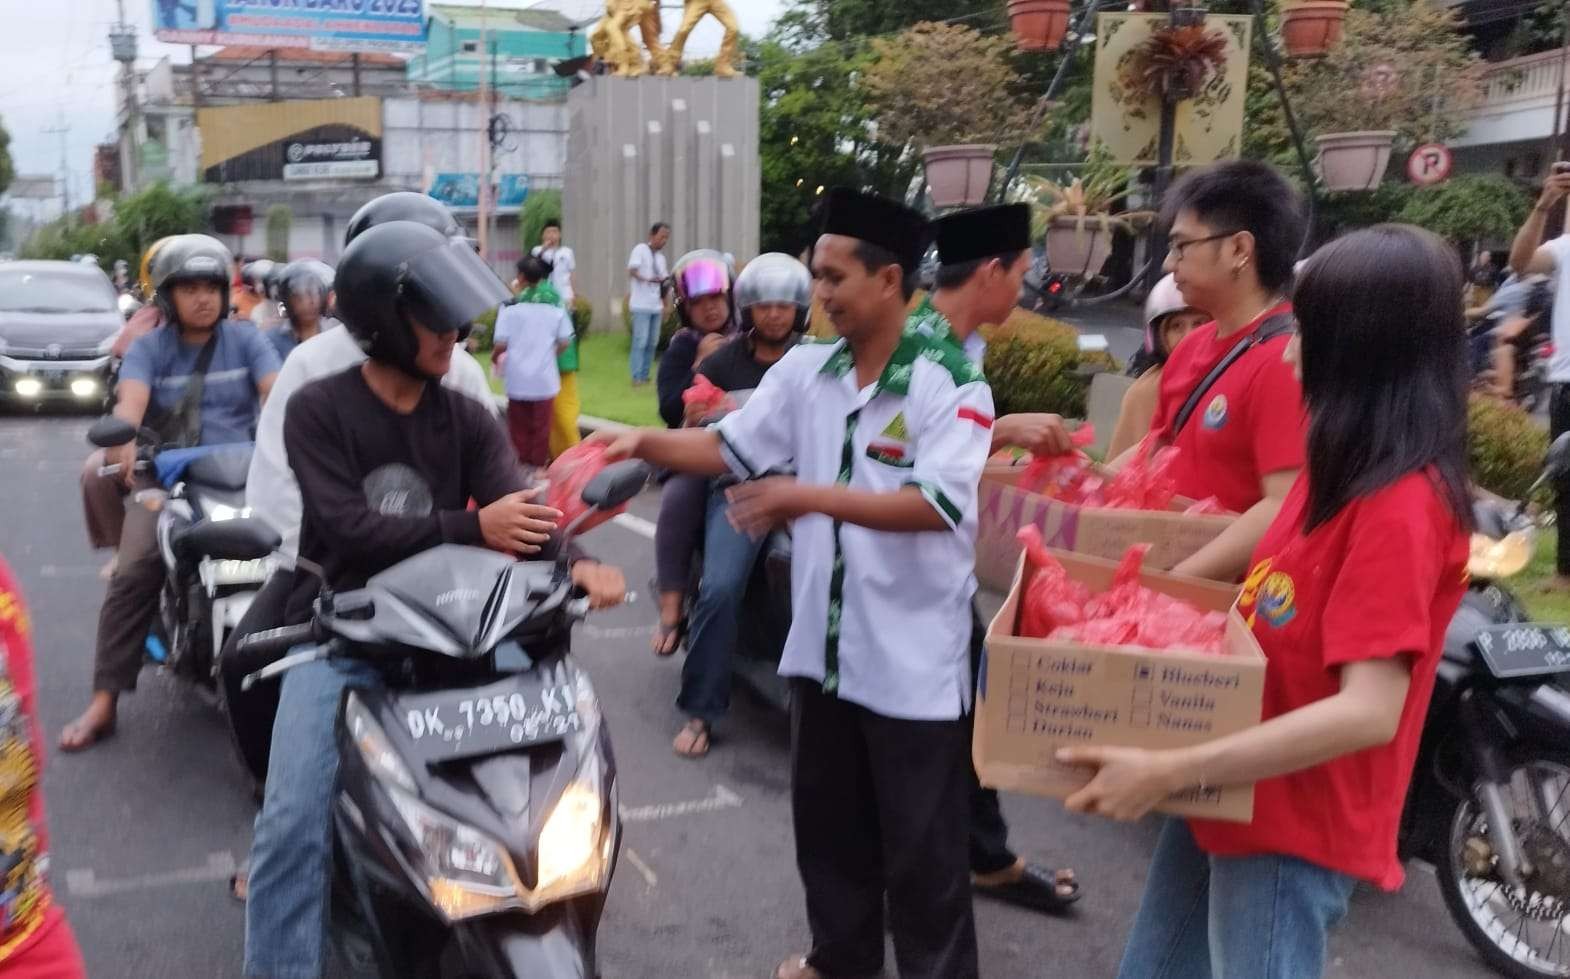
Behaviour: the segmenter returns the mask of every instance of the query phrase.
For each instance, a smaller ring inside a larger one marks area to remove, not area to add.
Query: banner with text
[[[421,52],[426,44],[426,23],[423,0],[152,0],[153,34],[161,41],[180,44],[237,45],[357,52]]]

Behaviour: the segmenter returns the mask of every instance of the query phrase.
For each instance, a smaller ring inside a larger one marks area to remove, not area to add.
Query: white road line
[[[96,577],[101,570],[101,566],[95,565],[82,565],[60,566],[47,564],[41,566],[39,570],[40,576],[46,578],[63,578]]]
[[[634,808],[622,807],[620,813],[623,822],[651,822],[683,816],[742,807],[743,799],[722,785],[716,785],[714,795],[708,798],[694,801],[659,804]]]
[[[588,639],[603,640],[637,638],[654,635],[656,627],[652,624],[640,626],[626,627],[599,627],[589,623],[584,623],[578,627],[579,634]]]
[[[643,859],[629,846],[624,848],[623,852],[628,859],[640,873],[650,888],[657,888],[658,877]]]
[[[624,513],[613,518],[612,522],[652,541],[655,537],[656,525],[652,522],[628,513]]]
[[[209,855],[204,866],[160,873],[146,874],[127,878],[99,880],[92,868],[70,869],[65,876],[67,891],[74,897],[90,898],[181,885],[225,881],[235,873],[237,866],[231,853],[217,852]]]

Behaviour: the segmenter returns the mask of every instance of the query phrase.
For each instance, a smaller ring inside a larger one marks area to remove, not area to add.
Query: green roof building
[[[490,8],[486,13],[477,7],[428,4],[428,39],[425,52],[407,62],[407,79],[414,84],[447,91],[474,91],[487,79],[500,97],[540,100],[564,100],[570,81],[556,76],[551,67],[557,62],[586,55],[586,38],[572,20],[553,10]]]

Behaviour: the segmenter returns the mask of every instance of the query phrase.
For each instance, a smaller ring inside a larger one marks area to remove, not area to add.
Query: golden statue
[[[735,77],[737,73],[735,66],[739,35],[739,24],[727,0],[685,0],[683,21],[662,57],[656,57],[655,63],[658,74],[670,76],[677,74],[686,43],[690,35],[705,15],[713,16],[725,30],[721,48],[714,60],[714,74],[719,77]]]
[[[656,67],[664,62],[665,52],[660,37],[662,27],[658,0],[607,0],[605,16],[590,30],[589,41],[593,55],[608,66],[613,74],[623,77],[637,77],[645,74],[649,67],[631,35],[633,28],[637,27]]]

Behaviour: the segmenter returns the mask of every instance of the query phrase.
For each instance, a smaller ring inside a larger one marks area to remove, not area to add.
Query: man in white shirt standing
[[[652,226],[648,241],[634,246],[628,261],[629,297],[633,335],[629,366],[633,387],[648,384],[664,311],[662,284],[669,274],[663,250],[670,238],[670,226],[663,221]]]
[[[533,248],[530,255],[543,259],[551,268],[549,279],[565,307],[570,310],[576,295],[574,272],[576,268],[576,261],[573,249],[563,244],[561,225],[557,219],[549,219],[542,230],[542,244]]]
[[[967,844],[971,682],[969,663],[977,491],[993,428],[993,398],[978,369],[953,345],[904,328],[914,275],[930,238],[922,215],[892,201],[837,188],[828,198],[824,229],[813,254],[816,294],[841,339],[836,343],[800,344],[771,368],[747,403],[709,429],[642,429],[596,437],[611,442],[608,458],[635,456],[680,472],[731,474],[749,481],[730,489],[728,518],[741,531],[755,536],[788,522],[793,531],[792,621],[779,671],[792,682],[792,801],[798,863],[814,948],[779,965],[775,979],[878,975],[884,964],[885,905],[900,975],[906,979],[974,979],[978,973]],[[764,477],[765,472],[789,465],[797,477]]]
[[[1553,438],[1570,430],[1570,224],[1553,240],[1542,243],[1545,222],[1550,211],[1562,206],[1570,189],[1570,164],[1555,163],[1537,202],[1514,240],[1509,257],[1510,268],[1520,277],[1537,274],[1551,276],[1555,287],[1551,318],[1554,353],[1550,363],[1548,380],[1552,386],[1550,405],[1550,427]],[[1555,484],[1558,534],[1558,555],[1554,587],[1570,591],[1570,481],[1561,480]]]
[[[549,435],[551,430],[553,401],[561,388],[557,357],[569,347],[575,336],[571,319],[558,304],[529,300],[529,292],[549,275],[542,259],[531,256],[518,264],[525,297],[500,309],[496,321],[493,358],[500,364],[508,400],[508,429],[521,463],[542,468],[550,463]]]

